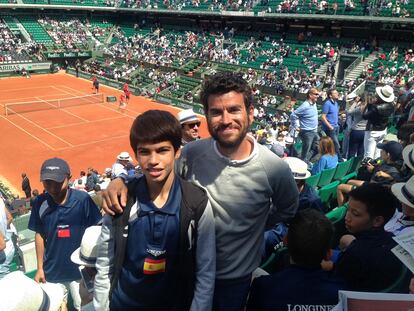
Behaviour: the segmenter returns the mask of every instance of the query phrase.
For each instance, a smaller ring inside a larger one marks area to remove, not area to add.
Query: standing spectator
[[[15,250],[13,242],[11,238],[13,234],[7,229],[12,221],[12,217],[7,208],[2,198],[0,196],[0,279],[10,272],[10,265],[12,261],[14,256]]]
[[[21,174],[22,178],[22,189],[24,192],[27,199],[31,197],[31,190],[30,181],[25,172]]]
[[[101,236],[99,241],[96,265],[98,273],[95,279],[95,309],[106,311],[109,305],[112,310],[177,310],[211,311],[215,272],[215,233],[213,212],[205,190],[179,178],[175,172],[175,161],[180,151],[181,143],[181,128],[179,122],[171,113],[159,110],[150,110],[137,117],[132,125],[130,133],[130,145],[144,174],[128,183],[129,195],[125,213],[128,217],[104,217]]]
[[[228,72],[219,72],[204,81],[200,95],[206,114],[208,127],[211,138],[196,141],[185,146],[182,150],[178,165],[178,173],[186,179],[206,189],[213,208],[215,220],[217,264],[213,306],[214,310],[238,311],[243,310],[250,287],[252,272],[259,266],[261,259],[260,249],[263,245],[265,224],[273,225],[279,222],[288,222],[296,213],[298,201],[298,191],[288,165],[264,146],[260,145],[247,133],[253,121],[254,112],[252,91],[248,83],[236,73]],[[113,210],[122,211],[120,204],[124,207],[127,189],[119,178],[109,186],[104,208],[107,213],[114,214]],[[118,193],[121,199],[119,204]]]
[[[355,156],[362,157],[364,154],[364,138],[367,121],[363,119],[362,115],[366,105],[364,103],[358,95],[352,100],[354,100],[351,106],[348,110],[348,115],[351,119],[350,126],[351,128],[349,138],[349,145],[347,159],[351,158]]]
[[[315,175],[321,172],[322,170],[334,168],[337,166],[338,162],[338,156],[335,152],[334,144],[331,138],[327,136],[325,136],[321,138],[320,143],[320,154],[321,156],[319,160],[313,165],[312,170],[312,174]]]
[[[319,137],[317,132],[318,122],[318,114],[316,104],[316,102],[319,96],[319,91],[315,88],[311,88],[308,92],[307,96],[307,100],[300,105],[296,110],[292,112],[291,117],[291,121],[293,126],[299,129],[299,136],[302,141],[302,148],[301,159],[308,163],[318,152],[318,147]]]
[[[339,117],[339,107],[337,101],[339,97],[339,92],[335,89],[329,89],[327,93],[328,98],[323,105],[322,110],[321,118],[323,131],[331,138],[333,142],[335,147],[335,151],[338,156],[339,160],[342,161],[340,150],[340,147],[338,139],[339,129],[339,125],[338,121]]]
[[[35,281],[41,283],[50,282],[63,284],[70,292],[76,309],[80,310],[79,281],[81,277],[77,266],[71,262],[70,257],[73,251],[80,245],[81,239],[86,228],[97,223],[102,218],[99,210],[86,192],[73,189],[68,187],[69,180],[71,176],[69,167],[66,161],[58,158],[53,158],[45,161],[42,165],[40,173],[40,178],[47,193],[39,195],[32,210],[28,228],[36,232],[35,239],[37,262],[37,272],[35,276]]]
[[[199,134],[200,120],[191,108],[186,110],[180,111],[178,114],[178,119],[181,125],[182,129],[182,146],[183,146],[192,141],[199,139]]]
[[[367,105],[363,113],[363,118],[367,120],[367,124],[364,139],[364,157],[368,157],[376,160],[380,155],[380,149],[376,146],[383,141],[387,133],[387,128],[389,117],[394,113],[394,107],[393,103],[395,98],[393,88],[386,84],[385,86],[376,88],[376,98],[374,102]]]

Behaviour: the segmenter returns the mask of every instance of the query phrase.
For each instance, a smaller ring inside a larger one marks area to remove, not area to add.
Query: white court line
[[[104,142],[115,139],[124,138],[129,137],[129,134],[125,134],[127,135],[123,135],[110,137],[103,139],[99,140],[91,141],[84,143],[79,144],[74,146],[74,147],[78,147],[90,145],[98,143]],[[66,150],[72,148],[70,147],[64,147],[62,148],[56,149],[56,151],[61,151]]]
[[[0,115],[1,119],[2,118],[13,125],[19,129],[24,132],[31,137],[36,140],[43,144],[47,147],[53,151],[54,151],[58,150],[54,148],[39,138],[30,133],[26,130],[13,122],[7,118],[5,117]]]
[[[23,114],[16,113],[16,115],[24,119],[35,126],[44,131],[52,136],[56,137],[59,140],[63,142],[68,145],[73,147],[74,146],[60,137],[56,135],[44,128],[40,126],[34,122],[27,118],[22,115]]]
[[[86,122],[70,123],[63,125],[59,126],[49,127],[47,128],[48,130],[55,129],[63,128],[77,125],[81,125],[87,123],[97,123],[103,121],[108,121],[112,120],[121,119],[126,116],[118,116],[120,117],[115,117],[100,119]]]

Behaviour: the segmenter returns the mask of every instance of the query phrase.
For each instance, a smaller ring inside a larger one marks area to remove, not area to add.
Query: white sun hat
[[[65,288],[61,284],[49,283],[38,283],[28,277],[21,271],[15,271],[8,274],[2,279],[0,281],[0,292],[2,297],[0,305],[0,311],[36,311],[40,310],[59,311],[66,295]]]
[[[125,152],[121,152],[117,157],[118,160],[132,161],[132,159],[129,154],[130,153],[123,151]]]
[[[192,109],[187,109],[179,112],[177,116],[178,120],[180,123],[181,124],[187,123],[188,122],[199,121],[199,119]]]
[[[91,226],[86,229],[82,239],[80,247],[73,252],[71,256],[71,261],[76,264],[85,266],[90,267],[95,267],[96,260],[97,254],[97,246],[99,237],[101,233],[101,226]]]
[[[394,91],[392,87],[388,85],[387,85],[380,87],[376,87],[376,94],[385,102],[391,103],[393,102],[395,98]]]
[[[288,164],[290,169],[291,169],[294,179],[305,179],[310,178],[311,174],[308,170],[308,165],[302,160],[298,158],[294,157],[287,157],[283,159]]]
[[[414,208],[414,176],[413,176],[405,183],[396,183],[391,187],[392,193],[396,196],[399,201],[413,208]]]
[[[407,145],[403,150],[402,154],[404,162],[410,169],[414,171],[414,144],[409,144],[411,145]]]

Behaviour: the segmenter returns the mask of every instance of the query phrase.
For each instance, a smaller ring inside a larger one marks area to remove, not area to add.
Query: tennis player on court
[[[130,96],[131,92],[130,92],[128,83],[126,81],[125,84],[123,86],[123,90],[125,95],[126,101],[126,103],[129,103]]]
[[[120,97],[118,110],[122,110],[124,112],[126,111],[127,103],[126,97],[125,94],[121,94]]]
[[[99,82],[96,76],[94,75],[93,74],[91,78],[92,82],[92,89],[93,89],[95,94],[98,94],[99,92]]]

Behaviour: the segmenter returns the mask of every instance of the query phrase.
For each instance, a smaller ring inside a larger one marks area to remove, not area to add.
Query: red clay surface
[[[13,114],[5,116],[4,109],[0,109],[0,175],[17,190],[21,192],[21,173],[25,171],[31,181],[32,189],[44,190],[39,180],[40,166],[44,160],[51,157],[60,157],[68,161],[71,168],[73,178],[77,178],[80,171],[92,167],[101,172],[107,167],[111,167],[120,151],[127,151],[132,155],[133,153],[129,145],[129,132],[131,124],[137,115],[150,109],[160,109],[169,111],[175,115],[180,110],[171,106],[160,104],[146,98],[132,95],[125,112],[117,111],[118,103],[90,104],[59,109],[54,109]],[[38,75],[28,79],[22,77],[6,78],[0,79],[0,104],[33,101],[57,99],[93,94],[92,82],[63,73],[50,75]],[[118,96],[123,92],[100,84],[100,91],[104,96],[113,95]],[[205,120],[203,119],[201,129],[201,137],[208,136]]]

